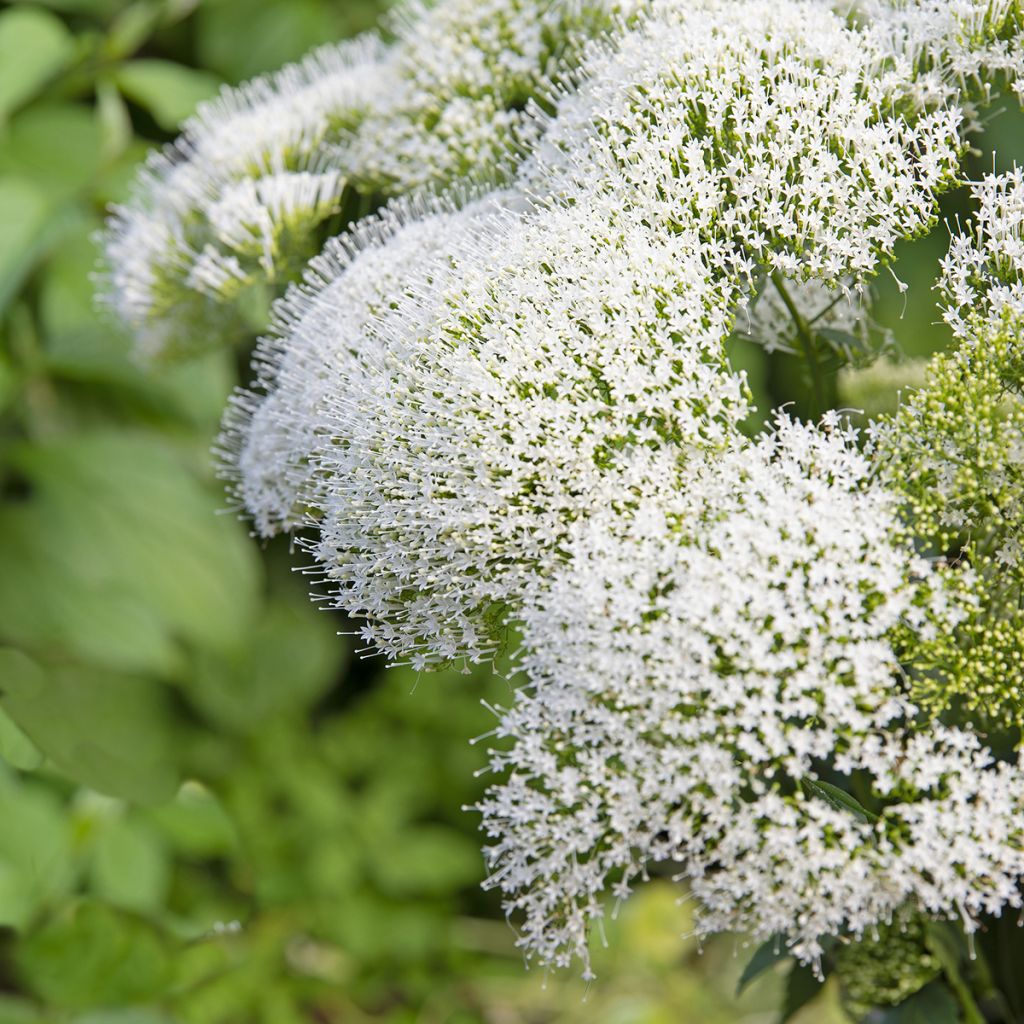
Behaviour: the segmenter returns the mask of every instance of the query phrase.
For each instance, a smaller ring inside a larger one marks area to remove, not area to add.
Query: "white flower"
[[[457,204],[451,199],[396,201],[332,241],[311,264],[301,285],[292,287],[275,307],[272,333],[260,341],[255,361],[259,377],[251,390],[240,391],[232,398],[219,445],[226,473],[261,536],[299,527],[314,496],[316,464],[322,448],[346,444],[348,439],[329,417],[328,401],[335,392],[354,393],[378,386],[379,366],[390,358],[389,342],[375,320],[388,317],[392,306],[414,286],[427,294],[450,269],[452,254],[489,219],[515,204],[515,195],[505,192]]]
[[[316,462],[324,483],[316,504],[319,538],[313,549],[328,578],[337,582],[337,604],[367,619],[366,634],[391,656],[412,657],[417,664],[459,657],[487,658],[504,630],[504,604],[516,604],[531,581],[555,569],[572,523],[608,508],[627,518],[641,498],[673,487],[673,468],[691,447],[720,446],[748,411],[744,378],[727,370],[722,346],[740,284],[716,278],[687,233],[660,234],[600,196],[596,202],[549,208],[500,224],[456,257],[454,272],[438,287],[407,287],[383,321],[367,324],[367,335],[384,334],[378,346],[392,355],[356,385],[339,374],[325,400],[327,433],[345,441],[325,448]]]
[[[492,768],[507,776],[482,803],[493,885],[505,892],[507,909],[522,919],[522,946],[545,962],[564,965],[574,956],[587,962],[587,937],[612,888],[619,897],[653,864],[670,864],[692,881],[701,932],[742,929],[763,938],[780,931],[804,961],[821,955],[820,937],[846,929],[858,935],[912,899],[934,915],[975,915],[1020,902],[1015,887],[1024,871],[1020,818],[1024,803],[1024,775],[1006,765],[987,775],[990,757],[970,734],[927,729],[919,736],[901,726],[914,715],[902,681],[907,647],[929,623],[952,630],[964,612],[935,594],[941,583],[903,537],[896,496],[874,483],[852,436],[832,424],[818,430],[781,418],[774,432],[723,455],[694,460],[679,473],[673,502],[647,501],[628,520],[607,512],[576,524],[565,566],[541,587],[523,611],[524,665],[530,682],[502,718],[498,732],[514,742],[493,755]],[[831,771],[866,774],[876,797],[901,793],[876,825],[813,789],[814,780]]]

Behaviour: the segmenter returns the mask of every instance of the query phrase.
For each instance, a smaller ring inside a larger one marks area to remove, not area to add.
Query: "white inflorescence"
[[[202,344],[204,330],[231,321],[230,303],[241,289],[289,279],[319,246],[317,229],[355,196],[363,209],[386,197],[450,187],[468,179],[494,181],[507,175],[540,126],[525,110],[565,80],[580,59],[585,41],[609,30],[636,5],[630,0],[444,0],[432,5],[409,3],[396,18],[397,40],[387,47],[375,35],[315,51],[301,62],[232,89],[201,105],[174,144],[150,157],[127,204],[115,208],[103,239],[107,271],[106,303],[135,334],[141,354],[155,356]]]
[[[274,276],[279,262],[274,253],[289,230],[307,231],[336,210],[344,177],[336,168],[322,167],[324,141],[359,123],[372,95],[382,87],[383,44],[369,36],[316,51],[299,63],[235,89],[224,89],[219,97],[201,105],[174,144],[150,156],[127,203],[114,209],[103,240],[107,270],[106,303],[136,336],[138,350],[147,357],[203,344],[204,317],[258,279]],[[301,253],[300,238],[287,239]]]
[[[301,526],[314,499],[317,460],[326,448],[346,443],[337,423],[329,418],[328,403],[340,387],[355,394],[377,385],[376,374],[393,357],[390,344],[380,324],[413,281],[428,295],[450,269],[453,254],[492,217],[516,203],[513,193],[500,193],[465,203],[460,209],[448,200],[398,201],[328,244],[324,252],[312,262],[301,285],[293,287],[275,309],[274,331],[260,342],[255,360],[259,375],[253,389],[235,394],[221,441],[226,474],[262,536]]]
[[[499,731],[515,742],[492,761],[509,780],[491,790],[482,807],[493,876],[524,920],[523,945],[556,965],[587,956],[588,929],[610,889],[621,897],[650,864],[668,863],[690,878],[703,908],[699,930],[744,929],[763,937],[783,931],[798,956],[817,957],[820,938],[846,928],[859,934],[915,896],[931,911],[976,914],[1011,895],[1024,866],[1016,817],[1024,806],[1024,778],[1014,775],[1001,794],[970,765],[989,759],[972,738],[944,734],[904,738],[898,726],[913,710],[902,695],[900,645],[954,627],[962,612],[948,605],[928,566],[900,536],[895,496],[870,482],[868,463],[834,424],[821,431],[781,419],[774,433],[682,472],[674,503],[647,502],[627,524],[610,513],[577,525],[566,565],[524,610],[525,668],[532,682],[502,719]],[[921,801],[889,808],[878,826],[798,790],[823,764],[870,773],[875,793],[911,790]],[[916,828],[938,856],[956,835],[997,836],[991,858],[937,869],[918,843]],[[945,788],[972,786],[959,808],[927,803]],[[905,762],[906,750],[936,747],[915,771]],[[970,799],[984,800],[986,815],[976,815]]]
[[[543,98],[567,78],[579,60],[585,41],[606,32],[640,5],[634,0],[452,0],[431,8],[417,0],[399,9],[398,39],[391,58],[394,85],[352,139],[350,161],[359,182],[388,194],[404,193],[428,185],[447,184],[466,177],[485,177],[499,172],[536,137],[537,123],[525,114],[529,101]]]
[[[1024,314],[1024,174],[982,182],[977,233],[954,239],[941,284],[958,349],[932,363],[923,386],[863,441],[832,412],[810,427],[781,414],[753,440],[741,434],[752,411],[744,377],[730,366],[725,342],[735,331],[793,352],[812,334],[845,356],[868,347],[867,284],[904,240],[930,229],[941,193],[959,182],[968,137],[994,75],[1022,88],[1021,4],[1005,0],[654,0],[645,5],[609,0],[449,0],[402,14],[393,46],[364,43],[224,96],[189,123],[178,161],[157,160],[142,194],[108,236],[116,305],[161,348],[186,294],[219,302],[255,281],[279,278],[349,187],[400,198],[333,241],[276,307],[272,333],[258,345],[256,385],[235,397],[221,438],[226,474],[262,536],[303,528],[334,605],[363,620],[362,635],[389,657],[421,666],[491,658],[512,626],[526,683],[501,717],[492,767],[503,776],[481,803],[493,885],[521,917],[524,949],[553,965],[587,958],[589,928],[656,863],[684,874],[699,904],[698,930],[779,934],[802,961],[819,958],[825,936],[854,936],[910,911],[975,921],[1019,902],[1024,860],[1024,767],[996,759],[969,727],[947,727],[925,713],[924,684],[998,708],[1020,702],[1008,682],[1024,614],[1007,610],[1023,585],[1024,409],[1020,400]],[[960,558],[944,556],[957,530],[969,535]],[[455,184],[441,199],[406,194]],[[856,787],[876,816],[847,794]]]
[[[672,468],[692,448],[721,446],[748,411],[744,380],[727,369],[722,346],[739,286],[701,258],[691,234],[654,234],[644,222],[599,197],[570,207],[552,207],[496,227],[461,254],[451,278],[438,293],[399,295],[395,312],[367,331],[384,330],[383,348],[397,354],[357,389],[340,374],[329,398],[328,431],[344,442],[324,450],[318,466],[330,483],[317,503],[319,537],[314,550],[329,579],[338,581],[337,604],[367,619],[365,634],[390,655],[418,663],[490,656],[504,627],[504,606],[516,603],[524,588],[559,565],[563,543],[573,523],[605,508],[627,518],[639,500],[672,486]]]

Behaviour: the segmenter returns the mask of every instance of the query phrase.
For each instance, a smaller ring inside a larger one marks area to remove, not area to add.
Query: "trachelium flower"
[[[916,722],[906,673],[940,633],[955,628],[967,612],[948,597],[943,576],[916,552],[899,517],[900,496],[873,480],[870,464],[833,417],[819,430],[781,418],[772,432],[682,468],[672,500],[647,500],[628,519],[608,510],[575,524],[566,562],[528,601],[523,612],[524,666],[529,682],[502,717],[496,733],[512,741],[493,755],[492,768],[503,777],[481,804],[494,886],[503,890],[527,952],[552,965],[588,959],[589,934],[610,898],[622,899],[652,865],[667,863],[687,879],[697,902],[697,931],[741,930],[762,938],[783,933],[793,954],[806,961],[821,956],[823,935],[860,935],[908,905],[928,914],[966,920],[1020,903],[1024,772],[993,760],[973,733]],[[870,812],[832,786],[857,775]]]
[[[439,292],[412,286],[366,334],[385,333],[378,347],[393,354],[355,388],[339,377],[326,400],[326,432],[338,442],[324,447],[316,462],[325,485],[314,502],[318,533],[311,546],[341,608],[366,619],[365,635],[390,655],[421,665],[444,660],[489,658],[503,633],[507,606],[516,607],[525,588],[555,569],[571,524],[609,507],[626,518],[641,499],[671,485],[673,467],[690,449],[720,446],[749,411],[745,380],[726,366],[723,342],[729,331],[739,282],[715,274],[688,233],[658,234],[612,201],[600,196],[568,206],[552,205],[494,225],[461,253]]]
[[[275,290],[299,276],[302,265],[322,247],[327,223],[358,218],[390,197],[463,186],[471,180],[494,183],[505,179],[540,127],[524,110],[529,100],[541,98],[569,76],[587,40],[611,29],[633,8],[632,0],[517,0],[486,3],[444,0],[430,6],[410,2],[394,17],[395,41],[387,46],[374,35],[315,51],[301,62],[223,92],[185,122],[180,139],[148,160],[127,203],[115,208],[104,235],[107,305],[134,335],[141,355],[152,357],[188,351],[248,328],[239,297],[250,290]]]
[[[239,293],[292,272],[319,249],[318,225],[341,209],[346,172],[322,159],[326,143],[355,127],[366,113],[371,96],[383,86],[383,43],[368,35],[357,40],[316,50],[301,62],[233,89],[224,89],[218,98],[203,104],[185,124],[179,140],[147,159],[127,203],[115,208],[103,236],[106,270],[105,302],[131,332],[141,355],[155,357],[200,348],[242,327],[237,301]]]
[[[363,620],[362,635],[390,658],[419,665],[491,659],[512,626],[525,683],[501,717],[492,768],[503,776],[481,804],[494,885],[521,920],[524,949],[549,964],[586,958],[590,925],[653,864],[675,864],[699,901],[698,930],[782,934],[796,957],[814,962],[830,934],[852,940],[903,915],[961,919],[966,930],[1020,902],[1024,857],[1024,768],[985,746],[981,723],[1020,727],[1022,558],[1024,187],[1020,173],[982,183],[977,233],[954,240],[941,287],[957,347],[933,361],[921,386],[862,440],[833,412],[811,427],[781,415],[752,440],[747,382],[728,361],[726,340],[745,326],[769,348],[797,353],[820,386],[815,349],[833,334],[836,355],[868,348],[867,285],[903,241],[933,226],[940,195],[960,182],[962,158],[995,75],[1022,91],[1021,4],[1007,0],[866,0],[849,9],[824,0],[655,0],[647,4],[448,1],[404,14],[394,44],[359,43],[323,127],[259,136],[266,104],[288,104],[276,79],[208,118],[111,236],[117,300],[159,350],[187,326],[198,302],[232,311],[243,288],[288,277],[321,225],[351,200],[394,203],[335,239],[276,308],[273,332],[258,346],[256,386],[235,398],[222,443],[235,492],[262,535],[300,530],[335,606]],[[381,85],[370,98],[353,88],[353,78]]]
[[[224,473],[259,534],[266,537],[303,526],[331,483],[317,467],[333,447],[349,443],[339,431],[333,412],[339,390],[355,396],[378,386],[383,367],[406,355],[383,326],[401,296],[433,294],[452,273],[455,255],[488,226],[488,221],[523,205],[525,201],[508,190],[486,195],[395,201],[329,243],[308,268],[301,284],[292,287],[275,308],[271,332],[259,342],[254,361],[258,377],[250,389],[238,391],[232,398],[219,445]]]

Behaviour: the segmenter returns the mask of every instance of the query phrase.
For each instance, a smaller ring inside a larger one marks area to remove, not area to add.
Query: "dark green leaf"
[[[745,967],[738,982],[736,992],[738,998],[751,982],[777,964],[788,958],[789,953],[783,936],[774,936],[760,945]]]
[[[168,987],[172,978],[171,962],[166,942],[156,930],[141,920],[97,903],[84,902],[65,916],[26,938],[16,949],[14,958],[19,974],[29,990],[55,1007],[74,1009],[126,1006],[160,996]]]
[[[778,1024],[785,1024],[789,1021],[804,1007],[819,995],[823,987],[823,981],[816,976],[814,970],[809,966],[795,963],[787,976],[781,1014]]]
[[[45,669],[17,650],[0,647],[0,705],[60,770],[79,782],[110,794],[144,803],[159,802],[172,796],[178,784],[170,717],[164,703],[162,688],[148,680],[64,665]]]
[[[805,778],[801,783],[805,790],[814,796],[823,800],[835,809],[848,812],[861,821],[871,823],[878,821],[878,815],[871,813],[866,809],[853,797],[844,790],[832,784],[819,780],[812,780]]]

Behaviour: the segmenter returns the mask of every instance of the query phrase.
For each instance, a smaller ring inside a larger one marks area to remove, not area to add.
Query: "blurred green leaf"
[[[96,117],[102,140],[102,152],[105,159],[109,160],[122,155],[131,143],[133,130],[129,111],[115,83],[110,77],[104,76],[96,82]]]
[[[337,680],[345,651],[336,634],[335,620],[314,610],[300,583],[268,602],[249,646],[233,659],[218,658],[208,651],[198,658],[195,672],[188,682],[189,691],[198,707],[214,721],[230,728],[246,730],[273,716],[284,714],[293,709],[306,710]]]
[[[193,112],[198,103],[215,95],[221,86],[220,80],[213,74],[163,60],[143,59],[128,62],[118,69],[115,76],[116,83],[126,96],[150,112],[158,124],[167,131],[173,131]]]
[[[0,819],[4,823],[0,833],[0,924],[21,929],[32,922],[41,912],[55,905],[69,894],[74,878],[71,828],[65,811],[56,795],[43,787],[24,782],[10,771],[0,769]],[[7,680],[0,653],[0,686]]]
[[[787,976],[783,1002],[779,1024],[785,1024],[820,994],[823,987],[823,981],[818,978],[811,966],[794,963]]]
[[[43,756],[39,750],[10,717],[0,707],[0,757],[12,767],[32,772],[42,764]],[[2,687],[2,679],[0,679],[0,687]]]
[[[138,0],[119,12],[110,25],[104,47],[106,55],[112,60],[119,60],[134,54],[145,42],[160,22],[165,6],[155,0]]]
[[[0,125],[12,111],[35,95],[69,60],[74,49],[72,36],[61,20],[52,14],[38,8],[23,4],[12,7],[0,14]]]
[[[174,800],[148,810],[148,819],[173,847],[188,857],[199,858],[212,858],[225,856],[234,850],[237,840],[233,824],[216,798],[208,789],[193,781],[189,781],[182,786]]]
[[[103,792],[143,803],[159,802],[172,796],[177,786],[172,726],[160,686],[145,679],[67,666],[45,668],[13,648],[0,648],[0,704],[16,723],[51,760],[55,766],[75,780]]]
[[[21,475],[27,493],[22,500],[0,506],[0,560],[6,567],[0,578],[0,639],[52,655],[61,649],[91,663],[120,671],[179,675],[187,647],[208,647],[230,656],[246,647],[257,609],[259,565],[239,523],[217,514],[217,501],[205,492],[167,443],[150,436],[94,433],[10,452],[13,470]]]
[[[394,844],[383,846],[372,865],[374,876],[386,894],[397,897],[419,897],[444,894],[472,884],[480,879],[483,869],[483,860],[477,843],[471,838],[442,827],[426,825],[407,825]]]
[[[165,903],[170,883],[170,861],[169,852],[158,834],[144,821],[122,815],[103,822],[95,837],[90,874],[93,893],[116,906],[139,912],[157,912]]]
[[[29,1001],[12,996],[0,995],[0,1024],[45,1024],[41,1011]]]
[[[287,62],[297,60],[314,46],[339,38],[345,34],[342,23],[345,19],[339,6],[318,0],[291,0],[286,4],[265,0],[252,0],[248,3],[211,3],[203,6],[198,13],[200,63],[222,74],[226,80],[236,82],[277,68]],[[374,9],[383,5],[351,5],[362,9],[363,17],[372,20]]]
[[[750,983],[777,964],[789,958],[789,952],[783,936],[773,936],[759,946],[744,968],[737,984],[736,995],[740,996]]]
[[[103,161],[103,142],[100,127],[92,110],[84,105],[64,104],[36,104],[16,115],[10,122],[6,139],[0,150],[0,173],[15,175],[44,191],[51,200],[64,199],[87,186],[97,176]]]
[[[20,975],[30,991],[55,1006],[73,1009],[131,1005],[157,996],[166,990],[172,979],[172,965],[166,942],[155,929],[141,920],[95,902],[83,902],[65,916],[27,937],[16,949],[15,962]]]
[[[39,186],[24,178],[0,174],[0,222],[5,226],[0,238],[0,316],[31,270],[40,252],[40,241],[52,213],[52,207],[45,193]]]

